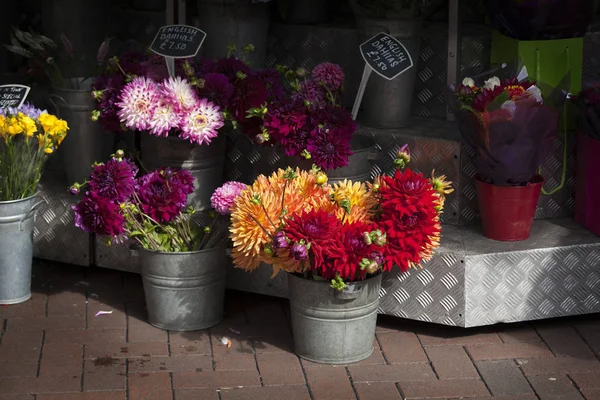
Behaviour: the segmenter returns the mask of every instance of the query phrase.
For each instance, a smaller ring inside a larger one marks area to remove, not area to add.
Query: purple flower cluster
[[[185,170],[176,170],[169,168],[164,168],[150,173],[140,178],[138,195],[142,211],[159,223],[167,223],[176,218],[187,204],[187,196],[194,191],[193,178],[189,172]]]
[[[32,119],[37,120],[39,116],[43,113],[47,113],[47,111],[39,109],[27,102],[19,107],[10,107],[6,108],[0,107],[0,115],[6,116],[7,115],[15,115],[21,112]]]

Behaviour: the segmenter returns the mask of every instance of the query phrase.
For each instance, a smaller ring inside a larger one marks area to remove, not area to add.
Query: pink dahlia
[[[344,82],[344,73],[342,69],[339,65],[331,63],[325,62],[315,66],[312,72],[312,78],[316,81],[326,86],[329,90],[334,91],[341,90]]]
[[[181,117],[177,110],[177,106],[164,98],[159,101],[149,122],[149,133],[158,136],[168,136],[171,129],[178,127],[181,121]]]
[[[120,97],[120,101],[116,104],[119,108],[118,115],[122,124],[131,129],[142,130],[147,130],[157,104],[160,99],[160,95],[159,86],[153,80],[143,77],[134,78],[134,79],[123,88]]]
[[[226,215],[231,213],[231,208],[234,204],[235,200],[241,193],[244,190],[248,187],[246,184],[239,182],[233,181],[229,181],[222,186],[215,190],[211,197],[211,205],[219,214]]]
[[[187,81],[187,80],[180,77],[170,77],[162,82],[161,89],[163,96],[170,102],[174,104],[178,112],[186,111],[195,107],[198,99],[194,90]]]
[[[188,140],[193,143],[202,144],[208,144],[218,135],[218,131],[224,124],[223,117],[218,106],[206,99],[202,99],[197,102],[195,106],[184,115],[182,120],[180,137]]]

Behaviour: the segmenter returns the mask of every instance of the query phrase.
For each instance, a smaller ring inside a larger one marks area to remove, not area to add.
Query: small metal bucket
[[[37,201],[37,194],[27,198],[13,201],[0,202],[0,304],[17,304],[27,301],[31,296],[31,284],[33,249],[33,232],[35,220],[36,209],[39,204],[47,202],[43,200]]]
[[[162,167],[182,168],[188,170],[194,178],[194,191],[188,198],[188,204],[193,206],[197,210],[205,210],[211,208],[210,198],[214,191],[223,184],[223,175],[225,158],[226,136],[221,133],[208,145],[196,145],[176,137],[160,137],[144,133],[141,142],[142,163],[144,167],[150,171]]]
[[[58,117],[67,121],[69,128],[67,135],[57,153],[69,184],[76,182],[82,182],[86,180],[95,162],[104,162],[109,158],[114,146],[115,134],[105,130],[100,123],[91,120],[91,114],[96,105],[91,96],[91,86],[89,82],[85,82],[81,79],[74,79],[73,82],[79,82],[80,89],[53,88],[53,93],[49,97],[49,101],[53,106]]]
[[[139,249],[142,277],[149,320],[150,324],[161,329],[175,331],[192,331],[206,329],[219,323],[223,317],[223,307],[226,278],[226,256],[224,247],[220,246],[215,248],[201,251],[178,253],[156,252],[143,249]]]
[[[363,281],[352,283],[343,292],[330,288],[330,282],[309,280],[294,274],[288,274],[289,295],[295,351],[299,357],[316,363],[337,364],[346,364],[364,360],[372,354],[374,342],[382,274]]]

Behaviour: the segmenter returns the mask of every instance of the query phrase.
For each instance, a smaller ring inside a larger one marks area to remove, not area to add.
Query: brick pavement
[[[185,333],[165,332],[146,324],[141,282],[138,276],[107,270],[45,264],[35,266],[34,293],[32,300],[20,305],[0,307],[0,400],[333,400],[456,399],[460,398],[500,400],[600,399],[600,316],[592,316],[465,330],[418,323],[380,316],[373,355],[363,362],[345,366],[325,366],[299,360],[293,353],[286,300],[230,291],[227,295],[225,320],[218,326],[206,331]],[[232,340],[231,349],[219,343],[224,335]],[[112,314],[95,317],[95,312],[111,310]]]

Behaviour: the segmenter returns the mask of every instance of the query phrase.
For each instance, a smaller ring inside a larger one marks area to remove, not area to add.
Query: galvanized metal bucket
[[[270,19],[269,4],[262,2],[255,3],[251,0],[197,0],[198,10],[198,27],[207,33],[207,36],[201,50],[203,58],[214,59],[227,56],[231,44],[235,45],[238,50],[242,50],[245,45],[252,44],[256,51],[244,57],[253,68],[265,68],[265,63]]]
[[[380,128],[399,128],[409,125],[415,82],[417,76],[422,23],[416,20],[369,19],[357,18],[357,24],[361,43],[381,32],[387,33],[397,39],[405,46],[411,57],[414,65],[409,69],[391,81],[383,78],[375,73],[371,73],[361,104],[362,111],[359,115],[359,120],[368,126]]]
[[[78,82],[80,89],[77,90],[53,87],[53,93],[49,97],[49,101],[53,106],[58,117],[67,121],[70,129],[65,139],[57,153],[68,182],[83,182],[88,176],[91,171],[93,162],[105,162],[113,151],[114,143],[116,137],[114,133],[107,132],[100,123],[91,120],[91,114],[96,105],[90,94],[91,86],[89,82],[78,78],[73,83]]]
[[[223,307],[226,278],[226,256],[224,247],[220,246],[212,249],[192,252],[178,253],[155,252],[143,249],[139,250],[141,270],[149,321],[150,324],[161,329],[176,331],[192,331],[206,329],[219,323],[223,317]]]
[[[169,167],[186,169],[193,175],[195,191],[188,198],[188,204],[193,206],[197,210],[205,210],[211,208],[210,199],[212,194],[223,182],[223,174],[225,158],[226,138],[224,134],[220,134],[208,145],[196,145],[176,137],[169,137],[165,138],[143,133],[141,140],[142,163],[144,168],[150,171],[162,167]]]
[[[295,351],[299,357],[313,362],[331,364],[346,364],[360,361],[367,358],[372,354],[376,325],[382,274],[363,281],[350,284],[348,288],[341,292],[331,288],[329,282],[309,280],[295,274],[288,274],[289,295]]]
[[[33,248],[33,232],[37,205],[45,202],[45,200],[37,201],[37,194],[30,197],[19,200],[0,202],[0,304],[17,304],[27,301],[31,296],[31,283]]]

